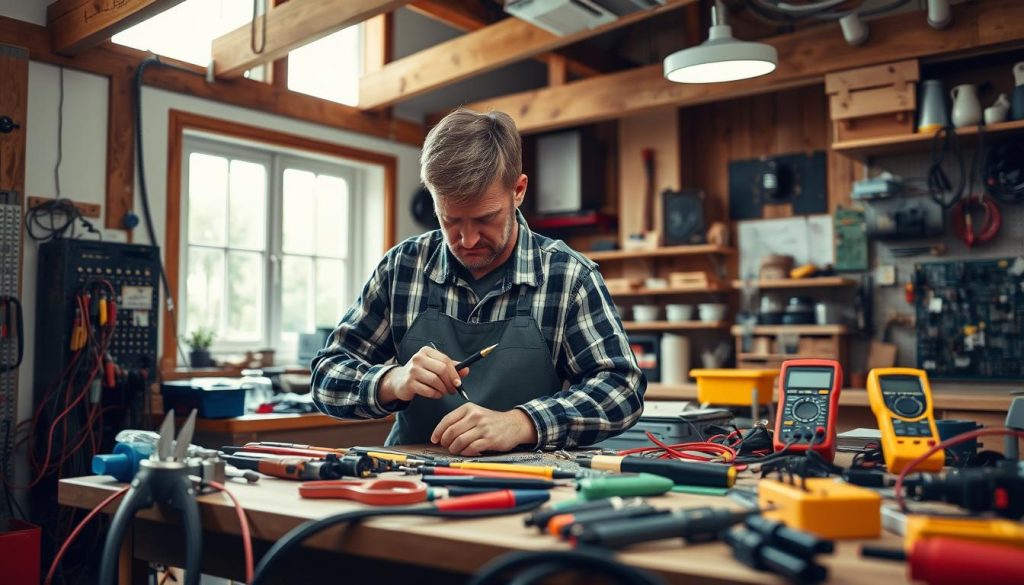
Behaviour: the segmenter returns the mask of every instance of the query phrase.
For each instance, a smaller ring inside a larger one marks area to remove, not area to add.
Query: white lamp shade
[[[736,40],[732,36],[728,26],[721,25],[712,27],[710,38],[700,45],[675,52],[665,58],[663,62],[665,78],[672,82],[683,83],[712,83],[733,81],[761,76],[770,73],[776,69],[778,57],[776,49],[771,45]]]

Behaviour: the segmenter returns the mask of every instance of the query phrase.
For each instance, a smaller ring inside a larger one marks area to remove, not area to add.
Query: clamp
[[[202,528],[197,500],[197,482],[200,486],[216,477],[223,481],[224,464],[213,458],[185,457],[193,435],[197,411],[193,409],[175,442],[174,437],[174,412],[168,413],[161,426],[156,450],[150,457],[139,462],[139,470],[132,481],[131,486],[114,516],[104,545],[98,583],[108,585],[115,582],[119,552],[126,530],[136,513],[154,505],[172,507],[181,514],[185,531],[185,570],[184,585],[198,585],[200,580],[200,564],[202,553]]]

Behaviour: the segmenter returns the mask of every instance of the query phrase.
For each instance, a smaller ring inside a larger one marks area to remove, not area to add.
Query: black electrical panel
[[[918,367],[926,370],[932,379],[1024,380],[1024,259],[1016,258],[916,264],[914,276]]]
[[[114,291],[116,321],[108,352],[119,371],[152,381],[155,376],[157,361],[159,270],[159,247],[67,239],[57,239],[40,246],[37,283],[35,382],[37,397],[48,389],[71,358],[71,337],[76,313],[75,296],[103,281],[109,282]]]

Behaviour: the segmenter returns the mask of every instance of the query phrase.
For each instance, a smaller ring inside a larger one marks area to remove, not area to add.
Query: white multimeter
[[[881,445],[887,469],[891,473],[900,473],[911,461],[915,460],[940,441],[933,413],[932,395],[926,372],[922,370],[909,368],[876,368],[871,370],[868,377],[867,388],[871,408],[877,420],[881,434]],[[937,472],[943,468],[945,457],[944,450],[938,450],[916,466],[915,470]]]

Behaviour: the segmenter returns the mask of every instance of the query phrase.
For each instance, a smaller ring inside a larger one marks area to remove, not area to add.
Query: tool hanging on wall
[[[999,207],[994,199],[982,193],[978,193],[960,199],[953,207],[951,211],[951,219],[953,231],[957,237],[964,241],[968,248],[992,241],[1000,231],[1002,224],[1002,217]],[[980,221],[975,221],[975,213],[980,213]]]

